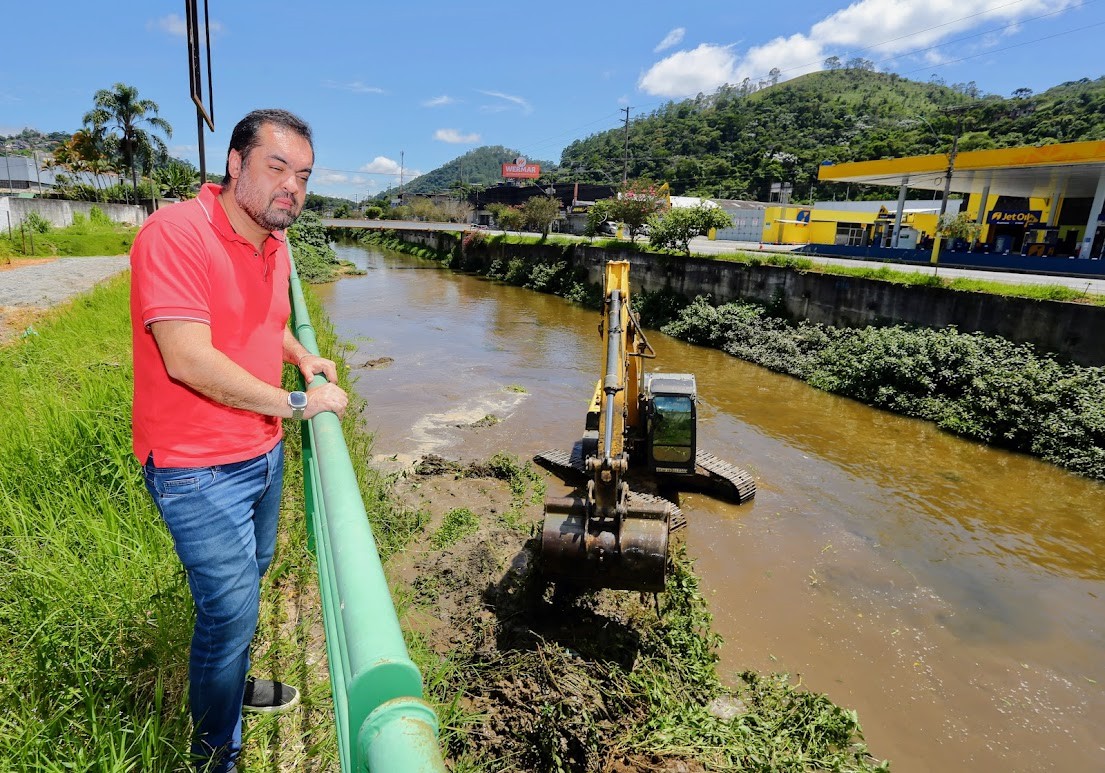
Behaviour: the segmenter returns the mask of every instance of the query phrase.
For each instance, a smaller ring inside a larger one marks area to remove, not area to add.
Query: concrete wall
[[[73,212],[80,212],[87,218],[93,206],[98,206],[113,222],[141,225],[146,217],[146,210],[144,206],[51,199],[30,199],[3,197],[0,201],[0,229],[17,229],[29,212],[36,212],[56,227],[65,227],[73,224]]]
[[[471,258],[485,265],[497,258],[519,257],[534,260],[564,260],[586,267],[590,281],[601,284],[605,260],[630,260],[632,285],[639,291],[673,290],[689,298],[708,294],[714,303],[745,300],[782,305],[792,318],[840,327],[904,324],[938,328],[954,325],[962,332],[980,332],[1030,344],[1045,352],[1056,353],[1082,365],[1105,366],[1105,307],[1073,303],[1019,298],[938,288],[897,285],[885,281],[847,277],[766,265],[739,264],[706,259],[609,250],[581,243],[568,251],[557,245],[484,245],[470,252]],[[452,249],[455,236],[425,231],[399,232],[404,241],[441,250]]]

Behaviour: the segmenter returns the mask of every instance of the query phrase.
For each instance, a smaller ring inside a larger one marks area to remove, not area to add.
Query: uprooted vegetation
[[[432,456],[395,485],[395,500],[424,513],[428,537],[391,560],[389,567],[414,654],[423,664],[431,697],[439,704],[445,749],[456,771],[545,771],[878,770],[887,768],[868,754],[856,715],[792,684],[786,675],[740,674],[735,685],[724,685],[717,671],[719,637],[711,633],[711,619],[688,558],[678,549],[667,591],[657,597],[618,591],[571,593],[544,584],[536,568],[544,480],[530,467],[501,454],[482,464],[459,464]]]

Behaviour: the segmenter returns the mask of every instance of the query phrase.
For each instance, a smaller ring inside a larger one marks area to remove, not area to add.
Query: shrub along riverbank
[[[1036,456],[1090,478],[1105,480],[1105,369],[1063,363],[1024,344],[1015,344],[999,337],[954,330],[905,327],[834,328],[803,321],[794,322],[772,314],[776,309],[753,303],[735,302],[713,307],[708,298],[690,298],[663,292],[638,294],[636,307],[644,324],[693,343],[714,347],[768,368],[803,379],[817,388],[847,396],[877,407],[935,422],[942,428],[968,438]],[[474,236],[458,236],[454,247],[445,253],[406,243],[394,235],[366,232],[363,238],[390,248],[436,260],[458,270],[478,270],[487,276],[591,305],[599,303],[601,289],[587,283],[585,272],[565,260],[529,261],[518,257],[495,261],[486,270],[479,262],[466,260],[465,240]]]
[[[176,771],[186,769],[189,726],[185,698],[191,606],[186,580],[131,455],[129,416],[131,375],[127,277],[123,275],[49,314],[29,336],[0,349],[0,385],[19,408],[0,417],[0,640],[0,759],[16,770]],[[856,716],[820,696],[794,688],[785,678],[745,674],[737,692],[723,688],[715,669],[717,643],[690,567],[681,561],[659,619],[646,605],[626,633],[640,644],[640,666],[584,658],[561,647],[468,648],[436,653],[411,634],[412,648],[442,719],[442,740],[460,771],[547,770],[585,758],[588,770],[599,769],[611,724],[621,718],[622,731],[608,736],[622,751],[698,761],[685,769],[805,769],[814,766],[846,771],[878,770],[862,743]],[[314,563],[305,546],[298,428],[289,425],[282,523],[275,559],[265,581],[260,627],[254,649],[255,669],[301,686],[304,706],[290,715],[246,720],[244,770],[333,769],[336,765],[333,715],[323,657]],[[344,429],[382,558],[388,565],[412,546],[434,543],[423,512],[393,503],[392,485],[367,466],[371,440],[351,410]],[[498,691],[503,679],[546,698],[523,706],[531,718],[490,743],[474,704]],[[428,585],[457,583],[423,571],[419,587],[396,587],[401,613],[428,600]],[[340,361],[344,352],[315,302],[309,303],[323,353]],[[487,621],[486,584],[465,589],[473,604],[465,619]],[[510,491],[523,490],[527,466],[499,461]],[[525,612],[523,592],[498,616],[505,621]],[[514,754],[542,738],[549,744],[522,764]],[[515,521],[508,531],[519,544],[528,540],[531,526]],[[583,685],[560,703],[549,697],[556,686]],[[710,712],[703,702],[721,698],[723,706]],[[587,742],[581,750],[564,745],[580,737]],[[449,550],[454,542],[440,539],[434,549]],[[348,371],[342,364],[341,381],[348,387]]]

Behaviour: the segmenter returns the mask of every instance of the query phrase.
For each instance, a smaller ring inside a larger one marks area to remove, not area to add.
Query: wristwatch
[[[308,398],[306,393],[302,391],[291,391],[288,397],[288,403],[292,410],[292,419],[297,420],[303,420],[304,412],[308,404]]]

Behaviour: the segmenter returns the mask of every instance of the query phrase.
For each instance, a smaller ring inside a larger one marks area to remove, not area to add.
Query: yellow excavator
[[[669,534],[687,524],[676,503],[643,489],[703,491],[741,504],[755,497],[755,481],[747,472],[696,448],[696,382],[693,374],[645,373],[642,360],[656,357],[634,313],[629,288],[629,261],[610,261],[604,267],[604,307],[599,329],[604,344],[605,362],[603,377],[598,381],[586,418],[584,435],[570,452],[554,450],[535,455],[537,463],[567,478],[576,477],[586,482],[578,496],[546,497],[540,554],[541,572],[549,580],[585,588],[604,588],[660,592],[666,586]],[[630,477],[637,489],[631,491]]]

